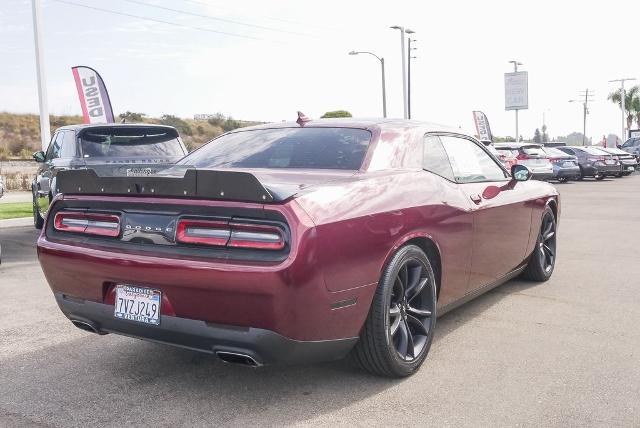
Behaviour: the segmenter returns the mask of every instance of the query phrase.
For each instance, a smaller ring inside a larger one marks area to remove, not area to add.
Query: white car
[[[505,143],[495,144],[494,147],[500,152],[508,152],[516,158],[517,163],[527,166],[533,173],[533,178],[539,180],[545,180],[552,179],[554,175],[553,166],[548,156],[540,144],[524,143]]]

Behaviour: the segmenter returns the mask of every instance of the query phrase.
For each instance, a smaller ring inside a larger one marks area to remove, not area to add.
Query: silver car
[[[539,180],[546,180],[554,178],[554,171],[553,166],[549,158],[543,149],[541,145],[528,143],[517,143],[505,143],[495,144],[494,147],[500,152],[508,152],[516,158],[517,163],[527,166],[533,173],[532,178]]]

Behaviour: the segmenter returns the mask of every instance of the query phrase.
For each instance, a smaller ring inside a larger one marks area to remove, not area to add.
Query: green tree
[[[549,142],[549,137],[547,131],[547,127],[545,123],[542,127],[542,142],[544,143]]]
[[[222,113],[216,113],[214,116],[207,120],[209,121],[207,122],[214,126],[222,127],[224,123],[227,119]]]
[[[176,116],[170,115],[161,115],[160,122],[162,124],[172,126],[176,128],[180,134],[189,136],[193,136],[193,131],[188,123],[182,119]]]
[[[630,129],[632,125],[634,118],[634,112],[636,112],[636,119],[638,119],[638,114],[633,107],[635,103],[634,99],[638,99],[640,96],[640,86],[636,85],[628,89],[625,93],[625,105],[627,109],[627,128]],[[615,104],[619,105],[622,110],[622,100],[621,91],[619,90],[613,92],[608,95],[608,99]],[[638,123],[638,124],[640,128],[640,123]]]
[[[136,123],[143,122],[144,118],[147,114],[128,111],[124,113],[119,114],[119,118],[125,122],[131,123],[132,122]]]
[[[348,118],[353,117],[351,113],[345,110],[337,110],[333,111],[329,111],[320,117],[322,118]]]
[[[637,128],[640,129],[640,94],[639,94],[633,98],[631,104],[628,111],[632,112],[635,116],[636,124],[637,124]]]
[[[542,142],[542,136],[539,129],[537,128],[536,127],[534,134],[534,142],[538,144],[541,144]]]

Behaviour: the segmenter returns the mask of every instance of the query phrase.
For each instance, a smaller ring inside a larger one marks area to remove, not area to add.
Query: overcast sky
[[[640,77],[637,35],[629,30],[637,25],[640,8],[638,1],[579,2],[538,0],[501,2],[463,1],[367,1],[151,0],[42,0],[45,65],[51,114],[81,114],[70,66],[89,65],[101,72],[109,91],[115,114],[128,110],[156,116],[167,113],[191,118],[194,114],[221,112],[239,119],[267,121],[293,120],[298,109],[315,118],[328,110],[345,109],[360,117],[381,116],[380,67],[375,57],[347,55],[350,50],[371,50],[386,59],[388,108],[390,117],[402,117],[400,35],[389,25],[403,25],[414,30],[417,48],[412,69],[413,118],[473,129],[472,109],[486,112],[495,135],[514,135],[514,113],[504,110],[504,73],[512,70],[509,60],[516,59],[525,64],[520,68],[529,72],[529,109],[520,112],[520,131],[525,138],[533,135],[535,127],[541,127],[544,113],[551,137],[582,130],[582,104],[567,102],[589,87],[595,94],[587,124],[587,135],[600,139],[604,133],[621,134],[620,110],[605,98],[617,86],[607,81],[622,77]],[[30,0],[0,0],[0,111],[37,113],[38,106]],[[135,16],[118,15],[80,6],[84,5]],[[622,35],[617,27],[622,24],[628,33]],[[150,6],[186,11],[192,15]],[[148,21],[140,17],[177,24]]]

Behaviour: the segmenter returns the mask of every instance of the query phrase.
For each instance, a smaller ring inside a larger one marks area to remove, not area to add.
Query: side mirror
[[[511,173],[513,181],[528,181],[532,176],[532,172],[526,165],[516,164],[511,167]]]
[[[34,153],[33,153],[32,157],[33,157],[35,161],[41,163],[45,162],[45,157],[46,159],[45,153],[42,151],[38,151]]]

